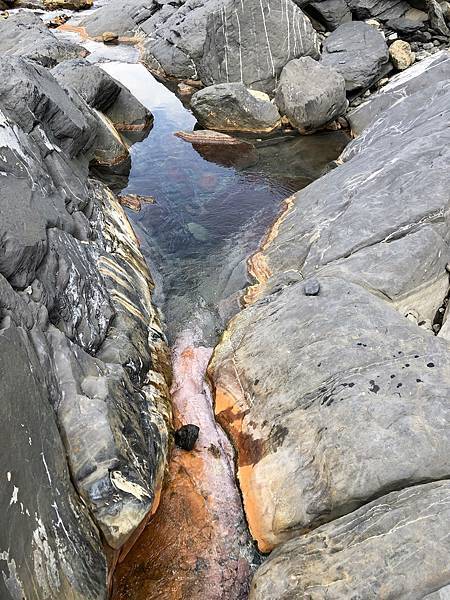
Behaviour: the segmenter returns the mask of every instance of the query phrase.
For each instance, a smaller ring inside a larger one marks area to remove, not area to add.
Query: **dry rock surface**
[[[424,598],[449,584],[447,537],[450,475],[448,381],[450,357],[446,326],[440,325],[450,285],[446,267],[449,255],[449,145],[450,55],[445,51],[393,79],[382,91],[347,117],[359,135],[343,152],[339,166],[290,199],[259,253],[248,264],[258,283],[246,293],[248,307],[232,320],[213,356],[209,371],[215,386],[216,414],[238,448],[238,475],[250,528],[262,552],[275,551],[255,575],[250,598]]]

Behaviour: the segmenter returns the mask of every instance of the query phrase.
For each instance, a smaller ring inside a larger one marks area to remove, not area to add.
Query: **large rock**
[[[109,546],[109,558],[118,552],[157,505],[167,456],[169,423],[167,349],[151,299],[152,282],[135,237],[119,203],[103,185],[88,179],[88,165],[101,147],[101,125],[107,118],[95,112],[75,90],[65,91],[47,69],[33,61],[13,56],[0,56],[0,109],[2,192],[0,228],[0,385],[6,485],[12,488],[10,497],[5,496],[0,553],[2,564],[1,598],[103,600],[107,595],[105,556],[101,541]],[[109,123],[110,135],[119,136]]]
[[[133,1],[124,8],[120,0],[115,0],[80,22],[89,35],[98,35],[107,30],[117,31],[120,35],[138,35],[142,39],[143,58],[152,69],[173,77],[201,79],[207,85],[240,82],[249,87],[269,92],[273,91],[278,76],[283,66],[291,59],[307,55],[317,58],[319,54],[318,40],[309,20],[292,0],[249,0],[244,4],[239,0],[189,0],[185,2],[153,3],[149,6],[141,1]]]
[[[443,9],[439,3],[435,0],[427,0],[428,9],[428,13],[430,21],[431,28],[435,30],[439,34],[445,36],[450,36],[450,30],[447,25],[444,15]]]
[[[281,113],[287,116],[291,124],[302,132],[318,129],[333,121],[339,116],[345,113],[347,106],[345,79],[334,69],[322,65],[309,57],[292,60],[284,67],[280,77],[280,81],[276,92],[275,101]]]
[[[36,344],[40,333],[25,322],[16,325],[5,315],[5,300],[16,295],[4,278],[0,275],[0,309],[3,318],[0,323],[0,369],[2,401],[0,407],[2,430],[1,440],[2,466],[2,492],[0,502],[2,513],[2,525],[0,533],[0,597],[5,600],[14,600],[19,598],[59,600],[64,597],[70,600],[106,600],[106,565],[99,534],[72,485],[63,447],[52,407],[48,401],[49,391],[45,383],[47,375],[43,370]],[[16,311],[16,320],[21,321]]]
[[[375,28],[365,23],[359,22],[345,23],[336,29],[323,43],[323,53],[321,59],[323,65],[332,67],[337,71],[342,74],[346,82],[347,91],[351,92],[369,87],[377,78],[380,74],[384,65],[388,62],[389,54],[387,45],[381,33]]]
[[[399,75],[374,111],[367,109],[361,135],[347,147],[340,159],[341,165],[288,200],[285,210],[249,266],[259,284],[247,293],[247,302],[255,302],[232,321],[214,355],[210,372],[216,388],[216,411],[238,448],[239,477],[249,524],[262,549],[267,550],[326,521],[330,521],[391,490],[449,476],[447,439],[450,354],[447,342],[433,335],[432,325],[448,293],[449,219],[449,128],[449,57],[445,54],[429,63],[408,69],[417,76]],[[306,297],[303,280],[319,279],[319,295]]]
[[[199,123],[205,128],[226,131],[269,132],[280,125],[280,116],[275,105],[270,102],[269,98],[263,99],[256,97],[241,83],[212,85],[195,93],[191,99],[191,108]]]
[[[106,71],[84,59],[69,60],[58,65],[52,70],[52,74],[63,87],[78,92],[91,108],[97,109],[104,113],[117,131],[143,131],[148,130],[152,123],[153,119],[151,112],[136,99],[127,88],[110,76]]]
[[[47,67],[52,67],[62,61],[88,55],[87,51],[82,47],[72,43],[58,39],[46,26],[40,18],[31,12],[19,12],[11,15],[6,19],[0,21],[0,54],[19,56],[31,59]]]
[[[448,559],[450,544],[447,527],[450,516],[450,481],[443,481],[414,487],[390,494],[372,502],[351,514],[322,527],[315,531],[285,544],[275,551],[259,570],[253,581],[250,596],[251,600],[286,600],[294,598],[345,600],[352,598],[379,598],[443,600],[449,596],[435,590],[446,585],[450,580],[450,569]]]

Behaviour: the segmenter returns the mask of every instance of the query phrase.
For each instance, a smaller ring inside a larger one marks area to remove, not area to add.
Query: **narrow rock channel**
[[[128,88],[155,116],[154,126],[148,137],[131,148],[132,166],[127,187],[120,193],[155,197],[155,204],[142,205],[139,212],[127,211],[141,242],[141,248],[158,282],[156,298],[163,313],[172,348],[173,370],[172,401],[175,428],[192,423],[200,428],[199,438],[192,453],[174,447],[171,457],[168,476],[158,509],[132,548],[120,556],[115,572],[112,597],[116,600],[172,599],[176,598],[243,599],[247,597],[251,576],[260,559],[248,530],[235,475],[234,450],[215,418],[212,397],[205,376],[213,348],[228,318],[239,311],[241,294],[248,283],[246,260],[255,250],[281,208],[281,200],[319,176],[328,163],[337,157],[347,142],[346,133],[332,132],[306,138],[295,137],[264,142],[250,155],[234,150],[220,149],[208,154],[175,137],[175,131],[193,128],[196,120],[171,91],[156,80],[142,65],[117,61],[107,62],[108,54],[101,45],[88,42],[92,60]],[[124,56],[133,61],[135,55],[124,48]],[[118,189],[120,180],[111,183]],[[115,47],[113,57],[120,51]]]

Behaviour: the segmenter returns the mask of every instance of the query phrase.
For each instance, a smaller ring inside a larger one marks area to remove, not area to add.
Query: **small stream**
[[[255,149],[243,152],[235,147],[195,147],[174,136],[175,131],[194,129],[195,119],[173,92],[153,77],[138,61],[137,51],[129,46],[108,47],[92,41],[83,41],[91,53],[89,58],[127,87],[154,114],[154,126],[147,138],[131,146],[132,166],[128,182],[112,181],[115,192],[155,197],[155,204],[143,204],[139,213],[126,209],[156,282],[154,301],[162,311],[172,352],[174,382],[171,390],[175,428],[192,422],[201,428],[195,450],[189,453],[174,447],[159,508],[127,555],[121,557],[115,571],[113,600],[201,600],[245,600],[251,575],[261,559],[250,537],[235,476],[234,451],[227,437],[215,420],[211,393],[205,381],[206,368],[214,346],[230,317],[239,311],[242,293],[248,282],[246,261],[257,249],[264,235],[279,213],[282,200],[320,176],[329,163],[338,157],[348,140],[343,132],[330,132],[307,137],[279,135],[265,140],[254,139]]]

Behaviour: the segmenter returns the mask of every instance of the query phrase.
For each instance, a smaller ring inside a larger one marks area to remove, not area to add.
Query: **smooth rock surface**
[[[332,68],[327,67],[308,57],[292,60],[284,67],[280,77],[280,81],[276,92],[275,101],[281,113],[287,116],[292,126],[303,132],[314,130],[326,125],[345,113],[348,103],[346,97],[346,87],[344,77]]]
[[[432,323],[450,288],[446,266],[449,254],[449,152],[450,132],[446,125],[450,110],[448,53],[397,76],[370,110],[371,101],[361,107],[359,137],[348,145],[335,169],[286,201],[285,208],[259,251],[249,262],[250,272],[260,283],[247,293],[247,303],[254,302],[232,320],[213,356],[209,374],[215,385],[216,413],[238,447],[239,478],[250,529],[264,552],[327,521],[331,521],[384,494],[426,481],[448,478],[448,375],[450,371],[450,354],[447,342],[432,334]],[[320,278],[320,294],[316,297],[304,296],[301,279]],[[419,551],[414,541],[407,551]],[[415,314],[414,322],[404,316]]]
[[[264,100],[256,97],[241,83],[232,83],[230,84],[220,84],[207,87],[195,93],[191,99],[191,108],[200,125],[208,129],[223,131],[269,132],[279,126],[281,117],[275,105],[268,100]]]
[[[447,526],[450,515],[450,485],[448,481],[417,486],[389,494],[336,521],[283,545],[275,551],[260,569],[253,581],[250,596],[250,600],[286,600],[294,598],[345,600],[352,598],[394,598],[398,600],[445,600],[446,592],[433,592],[438,588],[447,584],[450,579],[448,556],[450,551]]]
[[[345,23],[336,29],[324,42],[321,63],[326,66],[332,67],[344,77],[347,91],[351,92],[369,86],[377,79],[389,57],[388,48],[382,34],[373,27],[361,22]]]

